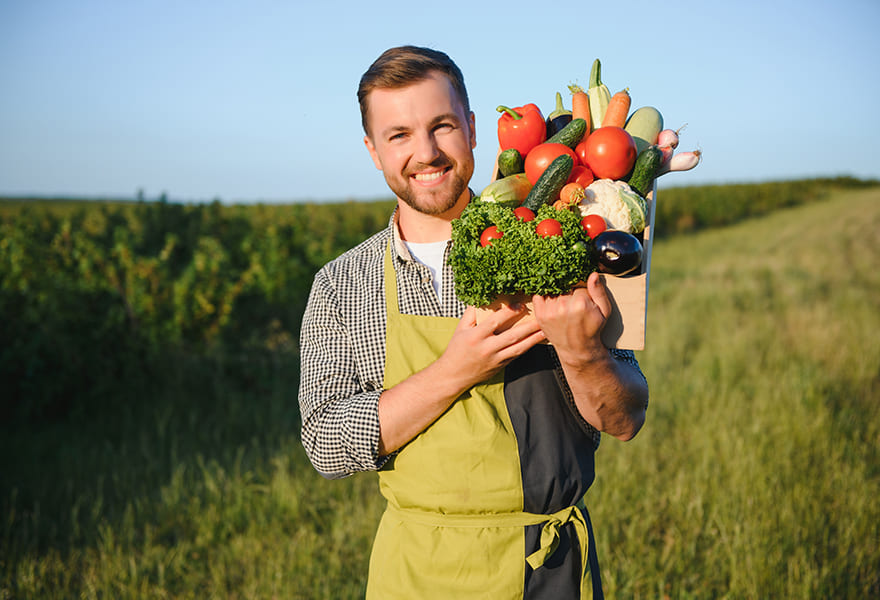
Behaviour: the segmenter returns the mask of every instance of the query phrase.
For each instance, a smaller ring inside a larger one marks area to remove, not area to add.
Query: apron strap
[[[393,265],[392,252],[392,240],[390,240],[385,252],[384,261],[384,285],[386,304],[386,314],[390,317],[399,313],[398,291],[396,281],[396,273]]]

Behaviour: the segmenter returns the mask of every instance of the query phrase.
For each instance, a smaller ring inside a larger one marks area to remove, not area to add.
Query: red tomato
[[[574,166],[571,174],[568,180],[568,183],[578,183],[585,188],[594,181],[594,176],[588,167],[581,165]]]
[[[584,144],[583,153],[586,160],[586,164],[597,178],[604,178],[616,180],[622,179],[632,170],[637,154],[637,147],[631,135],[622,128],[618,127],[600,127],[592,132],[583,143]]]
[[[550,218],[543,220],[536,225],[536,234],[543,237],[549,237],[562,235],[562,226],[557,220]]]
[[[607,224],[602,216],[595,214],[588,214],[581,219],[581,226],[589,238],[593,239],[599,234],[606,230]]]
[[[535,213],[529,208],[524,206],[516,207],[513,212],[515,216],[524,222],[528,222],[533,221],[535,217]]]
[[[535,184],[539,178],[554,159],[563,154],[568,154],[576,163],[578,159],[573,150],[564,144],[558,143],[542,143],[530,150],[526,156],[524,161],[525,173],[530,183]]]
[[[502,238],[503,234],[496,225],[491,225],[485,229],[482,233],[480,238],[480,242],[481,246],[485,247],[491,244],[493,240]]]
[[[574,151],[578,159],[580,165],[587,166],[586,144],[588,136],[578,143],[574,149]]]

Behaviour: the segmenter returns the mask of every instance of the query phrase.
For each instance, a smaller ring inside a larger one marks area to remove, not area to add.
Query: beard
[[[419,164],[406,171],[402,177],[386,177],[386,182],[395,195],[411,208],[420,213],[433,216],[444,214],[455,207],[462,195],[468,188],[468,184],[473,168],[463,173],[444,156],[430,164]],[[448,172],[444,176],[449,178],[443,186],[433,189],[421,189],[412,185],[412,174],[428,168],[442,168],[449,167]]]

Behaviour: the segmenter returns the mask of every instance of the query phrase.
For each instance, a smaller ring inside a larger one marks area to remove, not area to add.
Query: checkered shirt
[[[461,318],[465,305],[455,297],[452,271],[447,265],[442,272],[442,303],[433,288],[431,272],[428,267],[414,260],[397,232],[395,213],[386,228],[327,264],[316,274],[304,315],[300,336],[301,374],[299,401],[302,418],[302,443],[316,471],[329,478],[343,477],[356,472],[380,469],[387,459],[378,455],[379,436],[378,399],[383,390],[385,346],[384,254],[390,238],[393,243],[393,260],[399,293],[400,311],[405,314]],[[632,351],[611,349],[613,356],[640,369]],[[600,433],[582,419],[581,426],[585,428],[598,446]],[[573,403],[570,391],[565,391]]]

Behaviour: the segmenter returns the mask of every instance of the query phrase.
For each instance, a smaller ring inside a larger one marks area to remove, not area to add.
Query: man
[[[593,273],[586,287],[558,297],[533,297],[535,320],[520,320],[522,308],[506,308],[477,323],[475,307],[466,307],[454,296],[452,273],[445,263],[452,223],[473,196],[467,185],[474,170],[475,123],[459,68],[442,52],[409,46],[388,50],[363,74],[358,92],[367,150],[399,202],[387,228],[328,264],[316,275],[301,330],[302,374],[300,393],[304,446],[315,468],[326,477],[342,477],[358,471],[377,470],[388,507],[377,532],[370,564],[367,598],[579,598],[581,587],[601,598],[601,585],[590,523],[581,501],[593,478],[593,458],[601,430],[624,440],[634,437],[644,422],[648,394],[646,382],[631,352],[608,350],[599,336],[611,306],[600,277]]]

